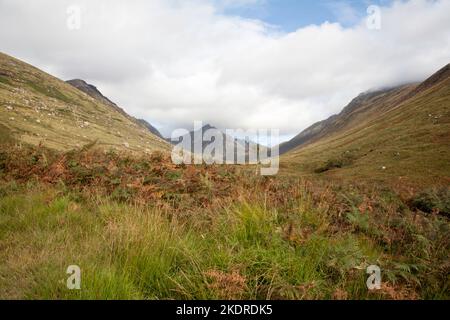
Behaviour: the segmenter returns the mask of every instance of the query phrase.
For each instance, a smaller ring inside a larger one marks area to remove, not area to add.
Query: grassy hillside
[[[283,154],[289,151],[312,143],[329,136],[334,135],[347,129],[354,127],[364,126],[369,121],[379,116],[393,108],[404,97],[417,87],[417,85],[411,84],[387,89],[364,93],[352,100],[350,104],[345,107],[342,112],[327,119],[316,123],[306,129],[292,139],[280,145],[280,153]]]
[[[79,147],[97,140],[98,145],[107,149],[111,148],[140,153],[151,152],[157,150],[169,150],[169,146],[166,142],[150,133],[146,128],[130,120],[128,116],[121,113],[117,110],[87,95],[68,84],[16,59],[0,53],[0,121],[9,136],[20,142],[33,145],[41,144],[50,148],[63,151]]]
[[[400,188],[429,186],[434,185],[449,185],[450,178],[450,68],[446,67],[420,86],[408,87],[377,97],[372,106],[348,125],[312,143],[289,152],[281,159],[285,174],[297,174],[340,178],[346,180],[362,179],[375,182],[380,181],[388,182]]]
[[[65,81],[69,84],[83,92],[100,102],[116,110],[123,115],[133,122],[146,129],[159,138],[164,139],[158,130],[151,125],[151,124],[146,121],[142,119],[137,119],[129,115],[121,108],[116,104],[106,97],[94,86],[85,82],[84,80],[78,79],[72,79],[74,80]]]

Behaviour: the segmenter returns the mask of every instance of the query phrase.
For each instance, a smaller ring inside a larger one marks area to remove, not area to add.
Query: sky
[[[97,86],[101,92],[135,117],[146,119],[168,137],[175,128],[192,128],[194,121],[203,121],[219,128],[242,129],[279,129],[283,139],[288,139],[314,123],[337,113],[361,92],[422,80],[450,62],[450,0],[359,1],[249,0],[42,0],[0,0],[0,50],[38,67],[64,80],[79,78]]]
[[[271,25],[276,26],[285,32],[293,32],[302,27],[314,24],[319,25],[326,21],[333,22],[337,22],[346,27],[352,26],[360,21],[367,14],[367,8],[371,5],[379,5],[379,6],[391,4],[392,0],[379,0],[375,1],[363,0],[349,0],[345,1],[327,0],[318,0],[314,1],[308,0],[257,0],[237,1],[230,0],[225,8],[221,9],[223,13],[231,15],[236,15],[250,19],[260,20]]]

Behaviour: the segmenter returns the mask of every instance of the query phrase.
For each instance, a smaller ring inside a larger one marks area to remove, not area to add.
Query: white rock
[[[125,142],[124,145],[127,149],[128,148],[130,147],[129,143]]]
[[[384,166],[380,169],[384,170],[388,169]]]
[[[41,120],[39,119],[36,120],[37,123],[41,123]]]

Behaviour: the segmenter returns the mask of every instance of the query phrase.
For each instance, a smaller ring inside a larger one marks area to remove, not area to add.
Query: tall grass
[[[175,166],[161,154],[146,158],[125,157],[116,153],[85,149],[64,154],[51,153],[42,148],[34,149],[11,147],[0,154],[0,298],[61,299],[409,299],[417,298],[438,299],[449,298],[448,276],[449,272],[450,224],[444,215],[447,192],[433,193],[430,213],[422,212],[387,188],[365,184],[356,185],[282,177],[272,178],[253,176],[242,168],[191,166]],[[383,287],[374,293],[366,288],[366,267],[377,264],[382,269]],[[82,290],[68,290],[66,286],[68,265],[78,265],[82,272]]]
[[[0,298],[56,299],[307,299],[327,299],[417,298],[416,291],[426,298],[448,298],[448,287],[439,286],[437,282],[445,271],[445,265],[431,267],[426,262],[443,261],[444,239],[440,238],[440,250],[418,230],[411,231],[418,239],[411,251],[429,250],[416,259],[417,268],[407,261],[413,257],[406,254],[404,246],[389,248],[378,236],[366,232],[373,221],[357,217],[355,213],[343,217],[343,230],[339,232],[335,230],[336,217],[328,211],[312,204],[313,198],[305,193],[289,207],[289,214],[269,205],[241,200],[214,212],[209,212],[208,222],[199,224],[196,215],[177,217],[152,206],[117,202],[108,197],[95,195],[82,197],[69,191],[33,183],[23,187],[13,183],[3,186],[0,204]],[[371,264],[381,265],[386,280],[392,285],[375,294],[367,290],[365,268]],[[66,288],[67,266],[80,265],[82,273],[82,290],[70,290]],[[427,221],[433,228],[440,223],[442,231],[449,232],[444,221]],[[430,272],[435,274],[426,278],[428,283],[422,279]],[[416,243],[424,243],[419,249]]]

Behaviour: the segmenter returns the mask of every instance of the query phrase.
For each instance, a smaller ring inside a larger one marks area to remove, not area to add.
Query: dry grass
[[[245,168],[205,166],[174,166],[164,154],[138,158],[89,148],[64,154],[56,153],[43,148],[10,147],[1,157],[0,220],[0,298],[68,299],[385,299],[448,299],[450,227],[447,218],[410,209],[408,203],[386,188],[367,184],[353,185],[283,177],[263,177],[249,175]],[[364,269],[372,263],[381,266],[384,286],[380,292],[369,292],[365,285],[367,277]],[[82,291],[70,291],[65,287],[66,267],[77,263],[82,269]]]

